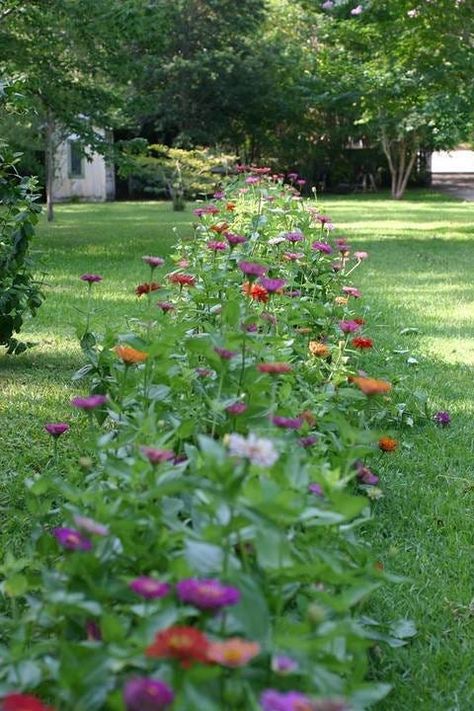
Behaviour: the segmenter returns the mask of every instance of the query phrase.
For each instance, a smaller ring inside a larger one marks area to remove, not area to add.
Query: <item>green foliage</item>
[[[31,241],[41,208],[37,203],[38,196],[36,180],[31,178],[21,178],[16,168],[21,156],[12,152],[5,143],[0,143],[0,226],[0,346],[5,346],[9,354],[20,353],[26,349],[29,344],[20,342],[13,336],[21,330],[26,312],[34,315],[44,299],[40,287],[34,275],[36,265],[30,254]]]

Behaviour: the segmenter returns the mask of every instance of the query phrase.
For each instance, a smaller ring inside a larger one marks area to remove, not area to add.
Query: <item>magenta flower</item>
[[[82,275],[81,274],[80,279],[90,284],[102,281],[103,277],[96,274],[86,273]]]
[[[304,253],[298,252],[286,252],[282,254],[284,258],[289,261],[295,261],[304,257]]]
[[[170,687],[163,682],[152,678],[140,677],[128,681],[125,686],[123,692],[123,700],[127,711],[162,711],[172,703],[174,699],[174,695]]]
[[[79,515],[74,515],[74,522],[79,529],[86,532],[94,535],[103,536],[107,536],[109,533],[109,528],[91,518]]]
[[[142,260],[151,267],[154,268],[164,265],[165,261],[163,258],[154,256],[144,256],[143,255]]]
[[[312,243],[312,249],[319,252],[327,254],[331,254],[333,250],[331,246],[328,244],[324,242],[318,241],[316,241]]]
[[[228,242],[231,247],[232,248],[238,245],[238,244],[242,244],[246,242],[247,238],[241,235],[236,234],[231,232],[225,232],[224,235],[226,238]]]
[[[216,579],[200,579],[188,578],[177,583],[176,588],[178,596],[182,602],[191,604],[200,609],[205,610],[218,609],[225,606],[234,605],[238,603],[240,599],[240,591],[236,588],[224,585]]]
[[[308,485],[308,492],[314,495],[319,497],[323,497],[324,495],[323,489],[319,483],[313,482]]]
[[[209,206],[204,206],[193,210],[193,214],[197,216],[197,217],[201,217],[205,215],[215,215],[219,213],[220,212],[219,208],[213,205],[207,205]]]
[[[207,242],[207,247],[211,250],[216,252],[219,251],[225,251],[228,247],[228,246],[225,242],[216,240],[211,240]]]
[[[344,238],[340,238],[335,240],[336,245],[340,251],[344,253],[348,251],[350,248],[350,246]]]
[[[147,458],[150,463],[154,465],[167,461],[174,459],[175,455],[173,451],[165,449],[161,449],[149,446],[144,446],[140,448],[143,455]]]
[[[308,435],[303,437],[302,437],[298,440],[300,445],[304,447],[304,448],[308,448],[312,446],[317,443],[318,439],[315,435]]]
[[[84,409],[82,410],[88,411],[92,410],[103,405],[107,402],[107,396],[99,394],[93,394],[86,397],[76,397],[71,400],[71,405],[79,409]]]
[[[52,533],[60,545],[64,548],[71,550],[89,551],[92,547],[92,542],[78,530],[66,527],[58,527],[53,529]]]
[[[434,416],[434,421],[439,425],[443,427],[444,427],[448,426],[451,422],[451,418],[448,412],[446,411],[438,411]]]
[[[301,187],[305,185],[307,181],[304,179],[299,179],[296,181],[297,185],[299,185]]]
[[[230,360],[236,356],[237,352],[227,349],[219,347],[214,347],[214,351],[224,360]]]
[[[157,599],[166,596],[170,591],[170,586],[169,584],[147,576],[140,576],[129,583],[129,586],[132,591],[146,599]]]
[[[247,332],[248,333],[254,333],[258,332],[258,325],[255,323],[250,323],[242,326],[243,330]]]
[[[90,620],[86,622],[85,628],[88,641],[102,641],[102,633],[100,627],[94,620]]]
[[[70,429],[70,425],[66,423],[46,423],[44,426],[45,431],[47,431],[51,436],[55,437],[59,437]]]
[[[266,266],[256,263],[245,261],[241,261],[238,265],[242,272],[249,277],[261,277],[265,275],[268,269]]]
[[[297,230],[285,233],[285,239],[290,242],[294,243],[303,241],[304,237],[303,233],[301,231]]]
[[[281,416],[276,415],[271,417],[271,421],[275,426],[286,429],[299,429],[303,423],[303,419],[300,417],[296,418],[292,418]]]
[[[290,657],[285,655],[278,655],[272,658],[271,667],[274,672],[278,674],[284,675],[292,673],[298,669],[298,665],[297,661]]]
[[[260,701],[262,711],[299,711],[300,709],[306,711],[314,711],[315,707],[310,698],[303,694],[294,691],[284,692],[280,692],[272,689],[268,689],[261,694]]]
[[[242,414],[247,410],[247,406],[245,403],[241,402],[236,402],[226,407],[226,410],[229,414],[234,415],[238,415]]]
[[[294,181],[298,179],[298,177],[299,177],[297,172],[289,172],[291,173],[287,173],[287,178],[290,180]]]
[[[357,477],[359,481],[363,484],[368,485],[375,485],[379,482],[379,478],[367,467],[363,465],[363,463],[359,461],[356,465],[357,473]]]
[[[213,194],[213,198],[216,200],[223,200],[225,197],[225,192],[221,191],[218,191]]]
[[[316,216],[316,220],[323,226],[329,223],[331,223],[331,218],[328,216],[323,214],[319,214],[317,215]]]
[[[259,283],[270,293],[274,293],[280,290],[286,285],[287,281],[283,279],[271,278],[263,277],[259,279]]]
[[[175,306],[170,302],[157,302],[157,307],[158,307],[165,313],[175,310]]]
[[[343,320],[339,321],[339,327],[343,333],[351,333],[356,331],[360,329],[361,326],[357,321],[353,320]]]
[[[359,289],[358,289],[354,287],[346,286],[342,288],[342,291],[349,296],[351,296],[355,298],[359,298],[363,295],[362,294]]]
[[[260,182],[260,178],[257,176],[250,176],[245,179],[245,183],[249,185],[254,185],[259,183]]]

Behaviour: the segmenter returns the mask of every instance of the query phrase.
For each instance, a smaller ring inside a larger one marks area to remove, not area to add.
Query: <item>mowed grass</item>
[[[369,374],[403,381],[401,391],[427,391],[432,411],[448,409],[454,419],[450,428],[442,430],[430,422],[402,431],[399,451],[379,459],[384,497],[376,503],[373,524],[363,533],[386,569],[407,576],[410,582],[380,592],[373,598],[367,613],[383,619],[414,618],[419,634],[404,649],[375,649],[372,674],[394,685],[391,695],[376,707],[388,711],[467,711],[474,707],[473,671],[474,649],[472,587],[473,555],[472,517],[474,454],[473,412],[474,316],[474,205],[420,191],[396,203],[381,195],[322,199],[321,203],[338,227],[338,236],[346,235],[355,248],[367,250],[371,256],[352,280],[365,293],[361,308],[366,310],[367,332],[377,343],[373,353],[363,356],[363,366]],[[73,460],[81,451],[81,420],[69,407],[69,401],[82,385],[71,383],[71,376],[83,362],[75,337],[75,324],[85,304],[86,287],[77,277],[87,271],[103,274],[104,280],[95,291],[101,312],[96,315],[95,326],[120,325],[140,312],[133,288],[148,276],[139,258],[146,254],[167,255],[177,235],[191,234],[192,211],[173,213],[168,204],[148,203],[58,206],[56,223],[41,223],[37,245],[42,250],[48,273],[48,298],[35,320],[29,322],[23,336],[39,343],[34,349],[15,359],[0,357],[0,430],[1,434],[0,467],[1,536],[3,547],[20,552],[31,514],[23,508],[24,479],[41,472],[51,456],[50,441],[41,428],[46,421],[67,420],[75,425],[62,442]],[[408,365],[409,356],[416,358],[419,364]],[[417,330],[402,336],[405,327]]]

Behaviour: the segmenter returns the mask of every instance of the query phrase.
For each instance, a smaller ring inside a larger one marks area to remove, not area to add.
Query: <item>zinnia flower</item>
[[[91,518],[79,515],[74,515],[74,522],[78,528],[91,534],[101,536],[107,536],[109,533],[109,528]]]
[[[269,294],[265,287],[259,284],[246,282],[242,286],[242,291],[245,295],[250,296],[253,300],[258,301],[263,303],[267,303],[269,299]]]
[[[264,277],[259,280],[260,285],[269,293],[273,293],[281,291],[281,290],[287,283],[285,279],[269,278]]]
[[[175,284],[179,284],[181,287],[186,286],[190,287],[194,287],[196,283],[196,279],[193,275],[181,273],[174,273],[169,276],[169,281]]]
[[[329,10],[333,8],[334,6],[334,1],[332,0],[326,0],[324,1],[326,2],[322,3],[321,8],[325,10]]]
[[[271,417],[271,421],[275,426],[286,429],[298,429],[303,425],[303,420],[301,417],[293,418],[275,415]]]
[[[241,235],[236,234],[231,232],[226,232],[224,235],[226,238],[228,242],[231,247],[232,248],[239,244],[245,243],[247,240],[247,238]]]
[[[372,378],[357,376],[351,376],[350,381],[355,383],[364,394],[369,396],[371,395],[384,394],[390,392],[392,388],[391,384],[385,381]]]
[[[236,203],[234,202],[227,202],[226,205],[226,210],[231,212],[235,210],[236,206]]]
[[[354,337],[351,342],[354,347],[362,350],[365,349],[369,349],[373,347],[373,340],[369,338],[363,337]]]
[[[298,179],[299,175],[297,172],[291,172],[287,173],[287,178],[290,180],[295,181]]]
[[[323,497],[324,495],[323,489],[319,483],[313,482],[308,485],[308,492],[314,495],[319,497]]]
[[[222,642],[211,643],[209,647],[207,656],[209,660],[217,663],[223,666],[234,668],[240,667],[246,664],[260,652],[260,645],[255,642],[250,642],[240,638],[234,637]]]
[[[207,242],[207,247],[211,250],[215,251],[215,252],[219,251],[223,251],[227,250],[228,246],[225,242],[220,241],[216,240],[211,240]]]
[[[62,547],[71,550],[76,550],[87,551],[92,549],[92,542],[79,531],[71,528],[63,527],[57,527],[52,530],[53,535]]]
[[[271,689],[263,692],[260,698],[260,702],[262,711],[315,711],[315,708],[310,698],[305,695],[295,691],[281,692]]]
[[[360,324],[355,320],[342,320],[340,321],[339,322],[339,327],[343,333],[350,333],[359,330],[360,326]]]
[[[298,440],[300,445],[306,448],[310,447],[317,443],[318,439],[315,435],[308,435],[303,437],[302,437]]]
[[[149,283],[144,283],[137,286],[135,290],[136,295],[139,297],[144,294],[148,294],[161,288],[161,285],[155,282]]]
[[[76,397],[71,400],[71,405],[80,409],[86,410],[90,410],[94,409],[103,405],[107,402],[107,396],[99,394],[95,394],[85,397]]]
[[[327,345],[321,342],[315,341],[310,341],[308,347],[310,352],[313,356],[318,357],[324,358],[330,355],[330,350]]]
[[[1,711],[54,711],[53,708],[44,704],[36,697],[31,695],[19,693],[11,693],[1,698]]]
[[[267,363],[261,363],[256,366],[259,371],[263,373],[272,374],[287,374],[292,372],[293,368],[289,364],[280,362],[269,362]]]
[[[250,176],[245,179],[246,184],[253,185],[257,184],[260,182],[260,178],[256,176]]]
[[[214,350],[223,360],[230,360],[236,356],[237,352],[227,349],[219,347],[215,347]]]
[[[445,427],[449,425],[451,421],[451,417],[447,411],[438,411],[434,416],[434,421],[439,425],[443,427]]]
[[[215,610],[223,607],[237,604],[240,599],[240,591],[236,588],[224,585],[217,580],[213,579],[202,579],[188,578],[177,583],[176,588],[178,596],[182,602],[191,604],[202,610]]]
[[[286,675],[292,673],[298,669],[298,662],[290,657],[285,655],[277,655],[272,658],[271,667],[274,672],[282,675]]]
[[[316,241],[312,243],[312,249],[319,252],[327,254],[331,254],[333,250],[331,246],[328,244],[324,242],[318,241]]]
[[[90,284],[94,283],[99,282],[103,279],[103,277],[96,274],[86,273],[80,276],[81,281],[82,280],[89,283]]]
[[[127,365],[137,364],[145,361],[148,357],[148,353],[141,351],[129,346],[125,345],[116,345],[114,350],[118,357]]]
[[[193,210],[193,214],[197,216],[197,217],[201,217],[205,215],[215,215],[219,213],[220,211],[218,207],[213,205],[207,205],[209,206],[205,206],[197,208]]]
[[[140,677],[128,681],[125,686],[123,692],[123,699],[127,711],[161,711],[170,705],[174,699],[174,695],[171,689],[162,681],[150,678]]]
[[[238,415],[242,414],[247,410],[247,406],[245,403],[241,402],[236,402],[226,407],[226,410],[229,414],[234,415]]]
[[[301,259],[305,256],[304,253],[296,252],[286,252],[281,256],[288,261],[295,261],[299,259]]]
[[[170,586],[169,584],[147,576],[141,576],[130,582],[129,586],[132,591],[146,599],[157,599],[166,596],[170,590]]]
[[[323,226],[329,223],[331,223],[331,219],[329,216],[321,214],[317,214],[319,215],[316,215],[316,220]]]
[[[157,307],[158,307],[165,313],[175,310],[175,306],[170,302],[157,302]]]
[[[361,5],[359,5],[357,6],[351,10],[351,15],[356,16],[362,13],[363,11],[363,6]]]
[[[144,256],[143,255],[142,260],[151,267],[154,268],[164,265],[165,261],[163,258],[154,256]]]
[[[365,251],[355,251],[354,253],[354,257],[360,261],[361,261],[368,258],[368,253]]]
[[[299,230],[295,230],[297,231],[293,231],[285,233],[285,239],[290,242],[294,243],[303,241],[304,237],[303,233]]]
[[[154,658],[174,658],[180,661],[183,667],[187,667],[195,662],[206,663],[209,661],[207,655],[209,647],[209,640],[203,633],[194,627],[184,626],[172,626],[157,633],[154,641],[145,651],[146,656]]]
[[[140,447],[141,451],[151,464],[155,465],[160,463],[174,459],[175,454],[172,450],[162,449],[157,448],[149,446]]]
[[[347,297],[337,296],[334,301],[337,306],[344,306],[348,304],[348,299]]]
[[[229,226],[227,222],[220,222],[215,224],[210,227],[210,230],[220,234],[224,232],[228,229]]]
[[[381,450],[385,452],[390,452],[396,450],[398,446],[398,441],[388,436],[383,436],[378,440],[378,445]]]
[[[228,438],[228,443],[230,455],[248,459],[254,465],[266,467],[270,467],[278,460],[279,456],[271,440],[257,437],[255,434],[251,433],[246,438],[236,433],[231,433]]]
[[[348,286],[346,286],[341,290],[349,296],[351,296],[355,298],[359,298],[363,295],[362,294],[357,288]]]
[[[44,426],[45,431],[47,431],[51,436],[55,437],[59,437],[70,429],[70,425],[66,423],[46,423]]]
[[[268,269],[266,266],[256,263],[245,261],[241,261],[238,265],[242,272],[248,276],[254,278],[261,277],[265,275]]]
[[[379,482],[379,478],[367,467],[360,461],[356,463],[357,477],[359,481],[363,484],[373,486]]]

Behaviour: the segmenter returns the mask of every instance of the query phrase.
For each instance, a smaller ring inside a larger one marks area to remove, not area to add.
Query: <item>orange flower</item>
[[[233,202],[228,202],[226,205],[226,210],[230,211],[234,211],[236,207],[236,204]]]
[[[242,666],[246,664],[260,652],[260,645],[255,642],[249,642],[240,638],[236,637],[227,640],[223,642],[211,643],[208,650],[207,656],[208,660],[225,666],[234,668]]]
[[[372,378],[354,376],[349,379],[356,384],[363,393],[369,396],[371,395],[384,394],[390,392],[392,387],[390,383]]]
[[[211,226],[210,230],[220,234],[221,233],[227,230],[229,227],[228,223],[224,222],[219,222],[212,226]]]
[[[318,357],[324,358],[330,356],[330,350],[327,345],[321,342],[315,341],[309,341],[309,351],[313,356]]]
[[[348,304],[348,298],[346,297],[341,296],[337,296],[334,301],[335,301],[335,304],[339,306],[344,306]]]
[[[196,628],[184,626],[172,626],[157,633],[154,641],[145,651],[146,656],[156,658],[165,658],[170,657],[179,660],[184,667],[188,667],[194,662],[205,663],[209,661],[208,652],[210,645],[208,638]]]
[[[268,301],[269,297],[268,291],[262,286],[256,283],[245,282],[242,287],[242,290],[244,294],[251,297],[253,299],[265,303]]]
[[[114,349],[115,352],[122,361],[127,365],[137,364],[145,361],[148,357],[148,353],[141,351],[129,346],[125,345],[117,345]]]
[[[383,436],[378,440],[378,445],[381,450],[385,452],[390,452],[396,450],[398,446],[398,441],[388,436]]]

